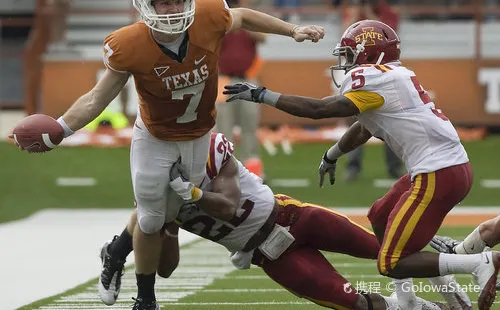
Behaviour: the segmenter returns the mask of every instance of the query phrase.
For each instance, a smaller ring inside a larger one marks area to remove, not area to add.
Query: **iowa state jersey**
[[[120,72],[127,72],[133,75],[139,99],[139,114],[151,134],[157,138],[170,141],[183,141],[195,139],[207,133],[215,125],[215,102],[217,94],[219,53],[224,35],[230,29],[232,22],[231,15],[224,0],[197,0],[194,21],[187,31],[187,47],[186,54],[181,62],[168,56],[153,39],[150,28],[142,21],[119,29],[109,35],[104,41],[104,63],[109,69]]]
[[[226,222],[213,218],[198,208],[191,205],[185,205],[180,208],[179,214],[177,219],[180,227],[202,237],[218,243],[224,246],[230,251],[242,250],[248,241],[261,227],[265,223],[274,207],[275,200],[272,192],[270,188],[262,183],[262,179],[251,173],[243,166],[241,162],[237,161],[239,173],[241,195],[239,205],[235,216],[230,222]],[[211,191],[211,182],[218,174],[222,168],[233,155],[233,144],[222,134],[213,132],[211,136],[209,157],[206,167],[206,175],[200,188],[205,191]]]
[[[398,61],[384,65],[371,65],[357,67],[348,72],[340,90],[342,94],[352,98],[359,94],[368,93],[376,93],[383,98],[383,103],[367,109],[363,105],[363,99],[356,103],[362,112],[357,117],[358,121],[376,137],[383,139],[388,145],[404,162],[408,171],[412,178],[421,173],[432,172],[443,168],[468,162],[468,156],[460,141],[458,134],[452,124],[441,111],[436,108],[429,95],[419,83],[414,72],[402,66]],[[359,92],[351,96],[353,92]]]

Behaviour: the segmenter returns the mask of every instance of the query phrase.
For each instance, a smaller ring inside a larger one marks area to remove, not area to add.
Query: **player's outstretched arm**
[[[238,99],[267,104],[290,114],[301,117],[305,117],[315,119],[320,119],[336,117],[346,117],[356,115],[360,113],[358,107],[348,98],[341,95],[326,97],[322,99],[290,95],[284,95],[269,90],[264,87],[255,85],[248,83],[235,83],[237,84],[227,85],[226,84],[224,94],[229,95],[228,102]]]
[[[92,90],[80,97],[58,120],[65,130],[65,138],[89,123],[102,113],[102,112],[108,105],[119,93],[126,83],[130,74],[126,73],[121,73],[106,69],[106,70],[103,76],[97,83]]]
[[[234,30],[243,29],[251,31],[276,34],[286,36],[290,36],[298,42],[309,40],[315,43],[324,38],[324,28],[316,25],[300,26],[294,25],[267,14],[247,8],[234,8],[230,10],[233,21],[230,31]]]

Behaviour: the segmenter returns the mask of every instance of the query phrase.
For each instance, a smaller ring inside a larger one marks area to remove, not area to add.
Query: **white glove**
[[[186,169],[181,163],[180,157],[179,159],[172,167],[170,171],[170,186],[184,201],[188,201],[192,202],[197,201],[202,198],[203,191],[197,187],[189,181],[189,174]]]
[[[230,258],[232,263],[236,268],[241,270],[244,269],[249,269],[250,267],[254,251],[254,250],[248,251],[250,252],[237,251],[230,254]]]
[[[319,186],[323,188],[324,178],[325,174],[328,173],[329,175],[330,184],[333,185],[335,182],[335,175],[337,159],[332,160],[327,157],[327,152],[325,152],[321,161],[318,169],[319,171]]]

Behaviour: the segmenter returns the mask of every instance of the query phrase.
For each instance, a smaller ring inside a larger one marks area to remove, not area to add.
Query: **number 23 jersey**
[[[153,38],[150,28],[142,21],[119,29],[110,34],[104,41],[104,63],[110,70],[132,74],[139,99],[139,111],[142,119],[150,133],[158,139],[170,141],[187,141],[203,136],[215,125],[215,102],[217,95],[219,54],[223,38],[232,25],[231,14],[224,0],[196,0],[196,10],[193,23],[186,32],[186,36],[179,49],[179,55],[185,50],[185,56],[181,59],[175,55],[168,55]]]
[[[360,112],[357,119],[372,135],[385,141],[388,145],[403,161],[412,179],[418,174],[431,172],[448,167],[465,163],[469,161],[465,150],[453,125],[440,110],[436,108],[429,95],[418,82],[414,72],[402,66],[397,61],[383,65],[367,65],[354,68],[348,72],[340,90],[342,95],[346,96],[359,108]]]
[[[238,165],[238,169],[240,181],[240,189],[241,193],[239,205],[234,218],[229,222],[225,222],[211,217],[198,208],[191,205],[183,205],[180,209],[177,221],[181,228],[218,243],[224,246],[230,251],[242,250],[248,241],[261,227],[266,222],[272,211],[275,203],[275,199],[273,193],[270,188],[262,183],[262,179],[248,171],[240,161],[236,160]],[[222,168],[233,155],[234,148],[232,143],[221,133],[212,133],[211,136],[209,156],[206,167],[206,174],[201,186],[202,190],[207,191],[211,191],[211,182],[218,174]]]

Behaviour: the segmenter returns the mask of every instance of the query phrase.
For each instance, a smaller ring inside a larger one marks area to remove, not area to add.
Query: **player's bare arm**
[[[324,38],[324,27],[314,25],[308,26],[299,26],[292,24],[286,22],[267,14],[246,8],[234,8],[230,10],[233,21],[230,31],[241,29],[258,32],[278,34],[278,35],[289,36],[293,37],[298,43],[306,40],[310,40],[313,42],[317,42]]]
[[[241,192],[240,188],[238,164],[233,155],[231,156],[227,163],[222,167],[218,175],[212,182],[212,188],[211,192],[205,191],[202,197],[196,203],[201,209],[211,216],[224,221],[230,221],[236,213],[239,204]]]
[[[213,181],[211,192],[205,192],[189,181],[189,175],[186,169],[179,160],[172,167],[170,173],[170,186],[184,201],[194,203],[209,215],[224,221],[230,221],[234,216],[239,203],[240,193],[238,165],[235,159],[231,156],[227,163],[221,169],[218,175]]]
[[[64,114],[61,118],[66,125],[65,131],[71,130],[73,132],[78,130],[85,126],[102,113],[102,112],[119,93],[126,83],[129,77],[129,73],[119,73],[106,68],[104,75],[97,83],[93,89],[79,98]]]
[[[358,107],[347,97],[340,95],[332,96],[321,99],[291,95],[285,95],[270,91],[264,87],[254,85],[247,83],[239,83],[225,86],[224,94],[230,95],[228,102],[238,99],[267,104],[295,116],[317,119],[354,116],[360,113]]]
[[[340,150],[344,153],[347,153],[353,150],[367,142],[373,135],[359,122],[355,122],[344,134],[338,142]]]

